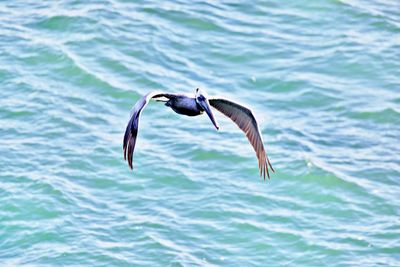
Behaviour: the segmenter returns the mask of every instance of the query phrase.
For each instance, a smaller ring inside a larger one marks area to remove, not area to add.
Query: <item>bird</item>
[[[158,102],[164,102],[165,106],[169,107],[178,114],[193,117],[206,113],[216,129],[219,130],[219,125],[216,120],[212,111],[211,106],[215,109],[232,120],[245,134],[257,155],[260,176],[265,180],[267,175],[270,180],[269,168],[275,172],[268,158],[263,142],[262,136],[255,118],[252,111],[246,107],[228,99],[219,97],[209,97],[205,90],[197,88],[194,97],[188,95],[167,93],[160,91],[153,91],[148,93],[139,99],[133,107],[131,111],[130,118],[124,135],[123,144],[124,160],[128,162],[129,167],[133,170],[133,153],[135,149],[135,145],[137,140],[140,116],[142,111],[153,98]]]

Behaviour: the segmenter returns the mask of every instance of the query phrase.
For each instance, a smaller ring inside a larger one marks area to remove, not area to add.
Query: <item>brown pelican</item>
[[[124,159],[127,160],[130,167],[132,170],[132,159],[138,132],[138,125],[141,112],[151,99],[156,99],[156,101],[165,102],[165,105],[172,108],[176,113],[189,116],[195,116],[200,115],[205,111],[206,113],[217,130],[220,129],[217,122],[210,107],[211,106],[232,120],[244,132],[255,151],[258,159],[260,175],[265,180],[266,175],[270,179],[268,165],[273,172],[274,170],[267,156],[263,143],[261,134],[256,120],[251,110],[243,106],[229,100],[221,98],[209,98],[203,90],[197,87],[195,97],[185,96],[187,95],[165,93],[157,91],[151,92],[139,99],[132,109],[131,113],[131,117],[126,128],[123,144],[124,155]]]

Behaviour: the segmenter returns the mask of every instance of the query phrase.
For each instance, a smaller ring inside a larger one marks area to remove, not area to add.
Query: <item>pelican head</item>
[[[216,129],[219,130],[219,126],[215,119],[208,100],[208,96],[207,93],[199,88],[197,88],[196,91],[195,99],[197,104],[206,112]]]

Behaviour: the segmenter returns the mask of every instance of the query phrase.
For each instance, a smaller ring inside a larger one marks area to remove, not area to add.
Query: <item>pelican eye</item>
[[[197,100],[200,101],[204,101],[207,99],[202,95],[201,95],[197,97]]]

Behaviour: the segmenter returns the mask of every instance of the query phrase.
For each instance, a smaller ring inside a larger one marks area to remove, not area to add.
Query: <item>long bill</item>
[[[199,101],[199,104],[204,110],[207,114],[210,119],[217,130],[219,130],[219,126],[215,119],[212,111],[210,107],[209,103],[207,99],[201,101]]]

